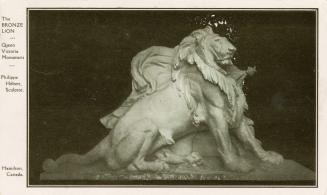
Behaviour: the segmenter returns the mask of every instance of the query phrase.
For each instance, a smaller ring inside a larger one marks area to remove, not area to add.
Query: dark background
[[[65,153],[71,152],[84,153],[98,143],[109,132],[99,123],[99,118],[113,111],[129,95],[131,88],[130,61],[136,53],[150,46],[157,45],[173,47],[192,31],[201,27],[193,19],[213,14],[227,18],[237,31],[238,38],[234,43],[238,50],[236,65],[243,69],[250,65],[257,67],[258,72],[254,77],[247,79],[245,91],[249,105],[248,115],[255,121],[256,136],[263,142],[264,148],[281,153],[285,158],[294,160],[315,171],[315,144],[316,66],[316,40],[315,11],[209,11],[185,11],[141,10],[135,11],[109,10],[105,11],[97,10],[29,10],[29,122],[29,158],[30,184],[38,184],[42,161],[47,158],[56,158]]]

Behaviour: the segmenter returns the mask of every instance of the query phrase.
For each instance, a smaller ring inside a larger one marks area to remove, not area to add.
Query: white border
[[[99,8],[103,7],[120,8],[129,7],[138,8],[142,7],[155,8],[163,7],[170,8],[184,7],[195,8],[229,8],[233,7],[240,8],[311,8],[319,8],[319,41],[318,45],[319,49],[319,76],[319,95],[318,99],[319,111],[318,116],[319,124],[319,135],[318,139],[319,149],[319,177],[318,181],[319,188],[234,188],[194,188],[190,189],[182,188],[83,188],[79,189],[73,188],[26,188],[26,178],[12,178],[4,177],[0,172],[0,194],[44,194],[48,193],[53,194],[66,194],[70,193],[89,194],[127,193],[138,194],[184,194],[195,194],[204,193],[208,194],[225,193],[241,193],[260,194],[264,193],[269,194],[287,194],[291,193],[302,194],[327,194],[326,183],[326,150],[324,146],[324,139],[326,135],[323,127],[326,127],[326,114],[324,114],[326,109],[325,96],[327,89],[323,81],[326,81],[326,69],[324,65],[326,58],[322,51],[326,51],[327,47],[326,42],[326,27],[327,1],[319,0],[315,0],[311,1],[307,0],[297,1],[288,0],[250,1],[233,0],[225,1],[203,1],[199,2],[191,1],[187,2],[183,1],[167,2],[163,0],[157,1],[153,1],[147,0],[142,2],[118,1],[117,0],[108,2],[104,1],[73,0],[59,1],[43,1],[35,0],[31,1],[7,0],[0,0],[0,14],[10,16],[17,20],[26,21],[26,7],[38,8],[45,7],[61,8],[86,7]],[[26,135],[24,131],[26,124],[26,95],[12,97],[8,97],[0,92],[0,160],[0,164],[17,164],[26,167]],[[26,66],[22,65],[13,71],[25,80]],[[22,44],[21,51],[25,52],[26,42],[25,30],[19,40]],[[7,73],[14,70],[12,70],[2,66],[2,62],[0,60],[0,73]]]

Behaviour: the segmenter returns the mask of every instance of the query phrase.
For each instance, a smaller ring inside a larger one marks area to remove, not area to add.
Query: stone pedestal
[[[40,175],[40,180],[78,180],[113,181],[158,180],[156,181],[165,180],[189,180],[196,181],[200,180],[239,181],[309,181],[309,183],[313,184],[315,179],[315,173],[296,162],[291,160],[284,160],[284,162],[278,165],[274,165],[267,163],[258,162],[258,160],[254,158],[250,158],[248,159],[254,167],[254,169],[247,173],[242,173],[226,171],[216,151],[216,144],[214,139],[209,132],[202,132],[193,137],[192,144],[192,152],[198,152],[203,158],[203,164],[194,168],[191,164],[170,165],[170,170],[166,172],[155,173],[153,172],[128,172],[124,170],[120,171],[110,171],[102,161],[86,166],[82,166],[74,164],[65,164],[65,166],[59,167],[57,172],[45,172]],[[181,140],[174,145],[171,150],[177,153],[182,153],[182,151],[188,151],[184,148],[190,145],[186,145],[188,137],[185,141]]]
[[[120,181],[129,180],[222,180],[255,181],[315,181],[315,173],[301,165],[291,160],[285,160],[281,165],[273,165],[265,163],[261,164],[252,171],[247,173],[238,173],[226,171],[222,168],[220,160],[216,157],[205,157],[203,165],[196,167],[186,164],[171,166],[170,171],[158,173],[148,172],[111,171],[106,168],[105,164],[100,162],[87,166],[67,165],[58,172],[49,173],[47,172],[41,173],[40,180],[94,180],[113,181],[122,180]]]

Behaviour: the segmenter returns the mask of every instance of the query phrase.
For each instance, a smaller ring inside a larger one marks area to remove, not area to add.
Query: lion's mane
[[[213,56],[223,58],[224,54],[223,52],[217,53],[217,50],[212,49],[212,47],[219,43],[213,42],[213,36],[219,36],[212,31],[211,27],[204,27],[206,28],[196,30],[182,40],[180,44],[174,48],[170,48],[159,46],[154,46],[140,52],[134,57],[131,64],[132,84],[132,93],[122,105],[112,113],[100,119],[101,122],[108,128],[112,129],[121,116],[128,111],[133,104],[145,95],[151,94],[163,88],[176,79],[176,76],[183,66],[190,66],[195,65],[202,74],[205,80],[218,86],[226,95],[229,105],[229,109],[227,110],[231,123],[236,120],[238,113],[240,114],[247,107],[244,95],[242,91],[233,78],[229,77],[225,70],[218,65]],[[190,109],[194,110],[196,107],[193,102],[188,89],[188,82],[180,81],[179,87],[183,92]],[[225,45],[219,45],[222,49]],[[225,44],[223,42],[219,44]]]

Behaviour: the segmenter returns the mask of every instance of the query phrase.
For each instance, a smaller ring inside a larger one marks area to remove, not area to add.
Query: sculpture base
[[[153,172],[128,172],[124,170],[118,171],[111,171],[106,168],[105,164],[100,162],[87,166],[79,166],[71,164],[66,165],[57,172],[45,172],[40,175],[40,180],[50,180],[54,181],[63,180],[84,180],[91,181],[89,180],[105,181],[148,180],[193,180],[191,181],[200,180],[220,180],[254,181],[310,181],[313,186],[315,178],[315,173],[292,160],[285,160],[281,165],[273,165],[266,163],[262,163],[252,171],[247,173],[240,173],[227,171],[223,169],[220,160],[216,157],[205,157],[203,165],[197,167],[193,167],[189,164],[175,165],[170,166],[170,170],[167,172],[161,172],[157,173]]]

